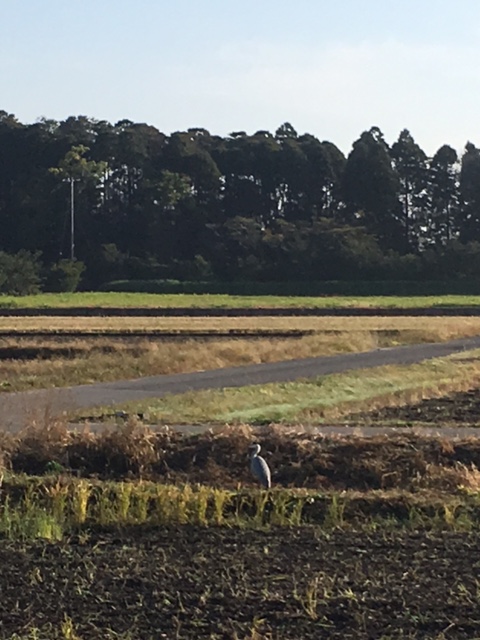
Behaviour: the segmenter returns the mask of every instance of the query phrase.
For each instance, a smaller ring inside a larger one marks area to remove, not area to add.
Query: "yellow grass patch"
[[[89,333],[103,331],[153,331],[178,332],[201,331],[223,332],[233,330],[257,331],[310,330],[321,332],[332,331],[404,331],[417,332],[424,339],[426,333],[430,334],[432,340],[472,335],[480,333],[480,317],[461,316],[455,317],[421,317],[415,316],[387,317],[383,316],[361,317],[322,317],[274,316],[252,317],[147,317],[90,317],[86,316],[72,317],[21,317],[0,317],[0,331],[49,331],[53,332],[74,331]]]
[[[0,386],[5,392],[33,388],[42,388],[135,378],[146,376],[188,372],[314,356],[329,355],[345,352],[365,351],[379,346],[376,336],[368,332],[349,332],[338,334],[320,334],[297,339],[274,340],[268,339],[235,339],[168,341],[140,339],[110,340],[69,340],[61,341],[57,338],[37,340],[3,340],[0,347],[39,351],[39,357],[27,359],[0,359]]]
[[[0,339],[0,389],[7,391],[65,386],[165,374],[182,373],[226,367],[342,353],[367,351],[376,348],[424,342],[433,342],[480,334],[480,318],[463,317],[443,318],[396,317],[306,318],[293,317],[239,318],[23,318],[0,318],[0,328],[61,330],[67,328],[86,332],[84,337],[76,339],[56,335],[33,338],[12,337]],[[274,339],[262,338],[171,340],[155,337],[97,337],[89,335],[96,330],[126,330],[139,328],[146,331],[157,329],[184,331],[204,329],[226,331],[233,328],[254,330],[313,329],[316,334],[297,338]]]

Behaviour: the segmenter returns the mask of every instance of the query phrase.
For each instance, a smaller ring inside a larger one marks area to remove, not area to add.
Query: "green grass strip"
[[[0,308],[58,308],[81,307],[158,307],[162,308],[175,307],[196,308],[200,307],[219,308],[253,308],[258,307],[267,308],[284,307],[289,308],[304,307],[329,309],[334,308],[378,307],[383,308],[453,307],[458,306],[480,306],[480,297],[461,295],[427,296],[324,296],[320,297],[286,296],[241,296],[217,294],[156,294],[113,292],[79,292],[73,293],[41,294],[18,297],[5,295],[0,297]]]
[[[367,409],[372,405],[390,404],[404,396],[407,400],[437,396],[448,391],[472,388],[480,381],[480,349],[442,358],[425,361],[417,365],[388,366],[331,375],[301,381],[191,392],[122,405],[127,412],[141,412],[147,415],[150,422],[186,424],[208,422],[265,424],[272,423],[300,423],[321,424],[330,418],[360,409]]]

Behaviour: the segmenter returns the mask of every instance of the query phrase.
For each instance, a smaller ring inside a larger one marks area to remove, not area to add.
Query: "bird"
[[[250,467],[252,474],[260,483],[265,489],[270,489],[271,485],[271,472],[264,458],[258,455],[261,449],[260,444],[253,444],[249,447],[250,455]]]

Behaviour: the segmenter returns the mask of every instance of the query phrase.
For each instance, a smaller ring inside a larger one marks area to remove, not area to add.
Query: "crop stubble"
[[[326,536],[309,528],[261,531],[180,527],[93,533],[86,539],[72,538],[68,545],[0,542],[0,563],[9,570],[1,572],[0,631],[2,639],[26,629],[59,629],[67,616],[79,637],[87,640],[123,634],[138,640],[153,638],[204,639],[270,638],[298,640],[316,638],[475,638],[480,632],[478,613],[478,574],[480,570],[480,534],[393,532],[370,532],[359,537],[356,532],[337,530]]]

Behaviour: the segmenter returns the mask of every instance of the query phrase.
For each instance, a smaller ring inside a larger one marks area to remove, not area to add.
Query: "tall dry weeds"
[[[72,474],[84,477],[120,480],[131,479],[145,479],[174,484],[199,483],[213,487],[234,489],[240,486],[257,486],[249,471],[248,447],[253,441],[261,442],[263,454],[272,470],[273,486],[325,490],[357,490],[362,491],[399,489],[413,491],[428,489],[451,492],[461,487],[474,491],[480,488],[480,442],[476,439],[454,440],[446,444],[445,439],[412,435],[378,436],[370,438],[354,437],[326,437],[305,433],[286,433],[274,425],[262,430],[255,430],[249,426],[216,428],[200,435],[185,436],[166,428],[156,432],[132,422],[124,426],[98,434],[87,432],[72,432],[58,426],[50,429],[31,428],[15,436],[1,436],[0,441],[0,455],[6,470],[31,474]]]

